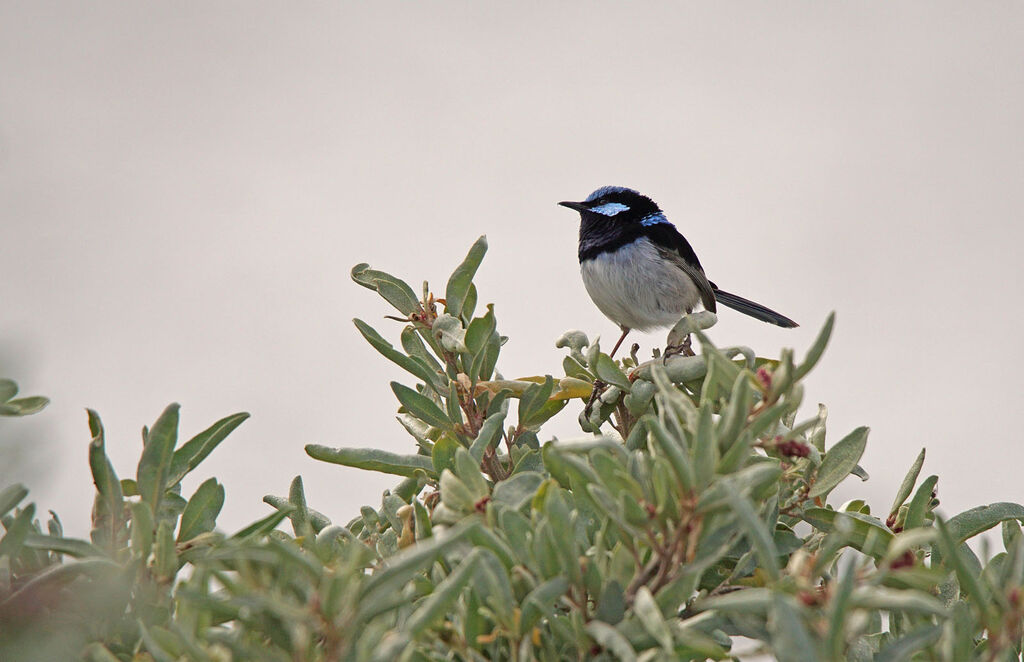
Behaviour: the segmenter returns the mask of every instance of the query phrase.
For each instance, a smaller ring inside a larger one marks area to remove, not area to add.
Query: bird
[[[594,191],[581,202],[563,201],[558,204],[580,213],[578,255],[583,283],[590,297],[603,314],[619,326],[622,333],[609,356],[613,356],[631,330],[647,330],[674,325],[685,314],[689,314],[700,304],[705,310],[716,313],[718,303],[759,320],[782,327],[790,328],[799,326],[793,320],[765,306],[721,289],[708,279],[692,247],[651,198],[632,189],[619,186],[605,186]],[[667,348],[666,353],[688,350],[688,336],[685,346]]]

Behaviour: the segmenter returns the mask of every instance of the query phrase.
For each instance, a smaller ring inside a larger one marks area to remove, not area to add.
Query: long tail
[[[716,301],[728,307],[759,320],[787,328],[798,327],[797,323],[789,318],[762,305],[739,296],[716,288],[714,292]]]

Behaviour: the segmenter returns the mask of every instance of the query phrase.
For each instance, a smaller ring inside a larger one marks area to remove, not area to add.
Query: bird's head
[[[562,201],[558,204],[580,212],[583,223],[596,221],[603,225],[634,224],[642,226],[668,222],[656,203],[648,197],[632,189],[616,186],[606,186],[596,190],[581,202]]]

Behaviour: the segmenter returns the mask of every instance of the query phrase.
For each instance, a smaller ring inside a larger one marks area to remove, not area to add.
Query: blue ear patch
[[[610,202],[590,209],[589,211],[610,217],[618,214],[624,211],[628,211],[630,207],[624,204],[615,202]]]
[[[642,226],[649,226],[664,223],[669,224],[669,222],[662,212],[655,212],[657,213],[650,214],[643,218],[640,222]]]

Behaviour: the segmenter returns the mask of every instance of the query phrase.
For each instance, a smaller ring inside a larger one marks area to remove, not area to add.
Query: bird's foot
[[[663,364],[667,364],[667,360],[672,356],[678,355],[687,356],[694,356],[695,354],[691,347],[691,336],[687,335],[679,345],[667,345],[663,357]]]
[[[600,396],[608,385],[600,379],[595,379],[593,383],[594,388],[588,400],[584,410],[584,416],[589,418],[593,404]]]

